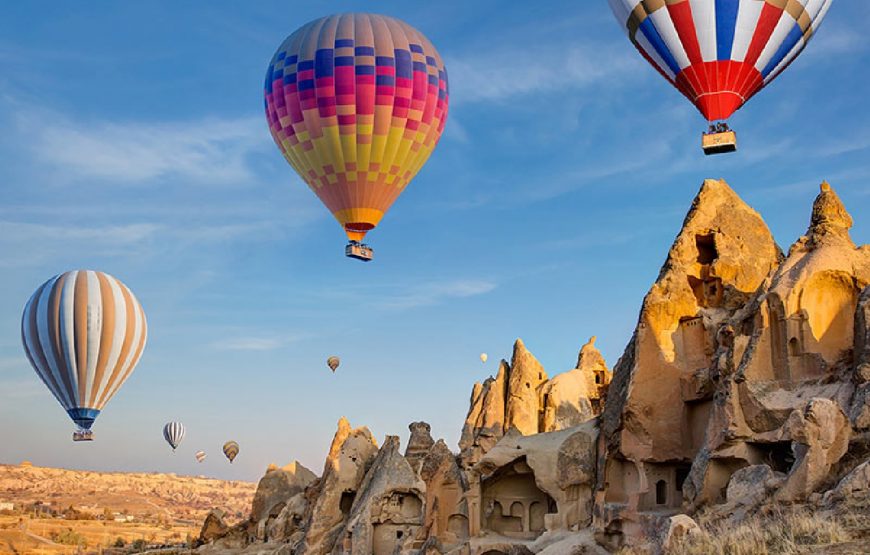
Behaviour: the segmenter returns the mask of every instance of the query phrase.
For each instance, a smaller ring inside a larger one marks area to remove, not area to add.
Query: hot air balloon
[[[167,443],[172,447],[173,451],[176,449],[183,439],[185,434],[185,429],[182,423],[178,422],[168,422],[163,429],[163,436]]]
[[[130,290],[116,278],[98,271],[81,270],[68,272],[51,278],[37,289],[24,308],[21,330],[24,350],[35,371],[78,427],[72,438],[76,441],[93,440],[91,427],[103,408],[133,372],[146,344],[147,326],[144,311]]]
[[[480,355],[480,359],[482,363],[486,363],[488,359],[488,357],[487,353],[481,353]]]
[[[373,250],[362,243],[366,234],[377,226],[386,212],[428,159],[442,134],[448,111],[448,81],[444,64],[432,44],[418,31],[402,21],[381,15],[357,13],[327,16],[303,25],[281,44],[268,67],[265,82],[265,110],[271,133],[282,154],[343,227],[350,241],[345,250],[347,256],[366,261],[372,258]]]
[[[207,457],[206,453],[204,451],[200,450],[195,453],[195,457],[198,463],[202,463]]]
[[[802,51],[817,29],[831,5],[832,0],[761,1],[757,0],[675,0],[650,2],[645,0],[609,0],[615,16],[641,55],[698,108],[710,124],[708,132],[703,135],[702,146],[706,154],[736,151],[736,134],[723,122],[755,94],[779,75]]]
[[[228,460],[232,463],[234,459],[235,459],[239,452],[239,445],[234,441],[227,441],[223,446],[223,452]]]
[[[327,360],[327,365],[332,371],[334,373],[340,365],[340,358],[336,356],[330,356]]]

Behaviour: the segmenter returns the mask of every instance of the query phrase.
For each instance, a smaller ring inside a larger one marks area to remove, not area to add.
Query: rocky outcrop
[[[870,286],[867,286],[859,297],[857,309],[855,314],[854,347],[857,380],[861,383],[865,383],[870,382]]]
[[[343,534],[342,552],[357,553],[385,553],[404,552],[413,547],[421,547],[425,539],[423,526],[425,515],[425,485],[399,451],[399,437],[389,435],[373,462],[362,483],[349,515],[347,525]]]
[[[838,404],[831,400],[822,398],[811,400],[803,413],[794,411],[785,426],[785,436],[790,438],[793,443],[792,449],[796,458],[785,483],[776,493],[776,499],[788,501],[804,500],[826,481],[832,468],[843,456],[847,451],[851,434],[850,423]]]
[[[830,480],[830,474],[847,451],[854,423],[865,423],[864,398],[854,396],[855,383],[862,383],[857,367],[860,336],[859,296],[870,279],[870,250],[854,246],[848,232],[853,221],[830,186],[824,183],[813,207],[809,228],[782,260],[764,223],[724,183],[705,181],[657,281],[643,303],[639,325],[629,346],[616,367],[602,421],[606,452],[599,460],[596,528],[603,539],[615,542],[640,540],[657,513],[681,507],[689,510],[720,503],[734,514],[737,504],[745,509],[760,499],[803,500]],[[758,466],[765,465],[776,479],[766,479],[755,497],[743,495],[743,502],[733,500],[744,466],[763,472]]]
[[[435,442],[431,436],[431,428],[429,424],[425,422],[414,422],[409,425],[410,435],[408,444],[404,455],[409,464],[416,469],[431,449]]]
[[[613,550],[627,544],[652,553],[668,553],[700,531],[691,516],[703,508],[706,519],[727,527],[782,503],[825,507],[851,495],[870,492],[870,336],[870,247],[856,247],[848,234],[853,221],[832,188],[824,183],[812,209],[808,230],[783,256],[762,219],[722,181],[704,182],[656,280],[644,300],[634,334],[611,375],[593,337],[581,350],[575,368],[551,378],[519,339],[510,362],[501,361],[497,375],[474,385],[456,456],[442,440],[434,441],[428,423],[411,423],[409,445],[401,455],[398,438],[389,436],[379,450],[367,429],[354,429],[342,418],[320,480],[298,467],[270,468],[257,490],[251,521],[228,530],[218,514],[210,516],[202,536],[216,546],[253,552],[327,555],[479,555],[496,553],[557,554],[599,551],[592,538]]]
[[[526,348],[521,339],[517,339],[514,348],[508,385],[505,420],[505,430],[515,428],[524,435],[539,433],[539,397],[538,388],[548,379],[546,373],[540,363]]]
[[[592,494],[595,478],[597,422],[593,420],[580,426],[560,431],[524,436],[514,428],[468,472],[469,492],[466,496],[469,510],[468,517],[471,535],[505,536],[526,540],[536,539],[542,532],[588,525],[591,520]]]
[[[268,535],[282,537],[292,534],[295,530],[288,529],[288,525],[298,527],[298,516],[304,513],[306,505],[303,493],[318,477],[298,462],[294,462],[282,468],[271,465],[264,477],[259,482],[252,506],[250,519],[255,528],[257,539],[266,540]],[[288,506],[292,506],[289,511],[284,511]]]
[[[461,458],[464,468],[471,468],[512,428],[525,435],[562,430],[580,425],[600,413],[610,380],[610,375],[603,357],[595,347],[593,337],[579,352],[576,368],[550,379],[541,364],[519,339],[515,342],[511,362],[501,361],[497,376],[474,386],[469,410],[460,439]]]
[[[579,425],[598,415],[610,381],[610,373],[603,357],[594,345],[596,337],[592,337],[581,349],[575,369],[556,376],[540,386],[540,394],[543,411],[540,432],[557,431]]]
[[[377,444],[368,429],[364,427],[352,429],[348,421],[343,417],[339,420],[338,428],[331,445],[319,484],[308,493],[312,508],[306,526],[307,530],[301,552],[312,555],[324,555],[331,552],[340,538],[367,471],[376,457],[378,451]]]
[[[469,466],[480,459],[480,457],[495,445],[505,432],[505,411],[507,396],[507,389],[510,367],[506,361],[501,360],[496,378],[489,377],[483,384],[476,383],[473,389],[470,407],[462,432],[459,444],[463,461]]]
[[[199,543],[206,544],[223,537],[227,534],[229,527],[224,520],[224,512],[218,509],[212,509],[207,515],[204,521],[199,537]]]
[[[469,539],[468,505],[465,497],[468,487],[466,476],[458,464],[456,457],[442,440],[438,440],[429,451],[422,463],[420,474],[426,485],[426,496],[425,500],[426,514],[425,527],[430,538],[434,538],[441,547],[448,550],[465,542]]]

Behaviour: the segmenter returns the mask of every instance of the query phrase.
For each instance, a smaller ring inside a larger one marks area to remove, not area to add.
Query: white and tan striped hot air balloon
[[[81,270],[64,273],[50,279],[37,289],[25,306],[22,318],[22,339],[25,352],[35,371],[78,427],[73,440],[92,440],[91,426],[106,404],[130,376],[142,354],[147,339],[147,325],[144,311],[130,290],[116,278],[98,271]]]
[[[202,463],[207,458],[207,454],[204,451],[200,450],[195,453],[195,457],[198,463]]]

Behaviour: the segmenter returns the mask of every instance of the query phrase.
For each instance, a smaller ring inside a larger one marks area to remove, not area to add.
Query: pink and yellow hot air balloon
[[[448,84],[445,66],[434,46],[418,31],[404,22],[387,16],[355,13],[326,16],[302,26],[281,44],[268,67],[265,82],[265,111],[271,134],[283,155],[343,227],[350,242],[345,250],[348,256],[363,260],[371,260],[372,250],[361,243],[367,233],[377,226],[387,211],[428,159],[441,135],[448,114]]]
[[[707,154],[736,151],[736,135],[728,129],[724,121],[788,67],[803,50],[823,20],[833,0],[608,0],[618,21],[642,56],[677,89],[690,100],[711,124],[709,132],[704,135],[702,145]]]

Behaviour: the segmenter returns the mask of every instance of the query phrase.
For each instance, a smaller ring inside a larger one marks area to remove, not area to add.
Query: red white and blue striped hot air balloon
[[[143,352],[147,336],[147,326],[144,311],[130,290],[116,278],[102,272],[82,270],[64,273],[50,279],[37,289],[25,306],[21,326],[22,340],[26,355],[37,374],[78,427],[73,437],[75,441],[92,440],[91,427],[103,408],[132,373]]]
[[[608,0],[615,16],[641,55],[698,108],[711,124],[709,132],[704,135],[703,147],[707,154],[736,151],[736,136],[724,122],[754,95],[778,76],[802,51],[817,29],[830,7],[832,0]]]

